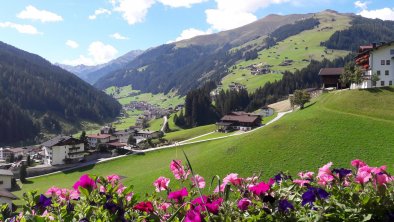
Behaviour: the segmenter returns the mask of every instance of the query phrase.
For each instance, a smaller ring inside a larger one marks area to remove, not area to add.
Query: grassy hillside
[[[313,29],[304,31],[297,35],[288,38],[280,42],[275,46],[269,49],[264,49],[258,53],[259,57],[257,59],[246,61],[239,61],[233,68],[231,73],[222,79],[222,83],[225,89],[232,82],[240,83],[246,86],[251,93],[257,88],[264,85],[266,83],[281,79],[281,73],[285,71],[292,71],[304,68],[309,64],[311,59],[320,61],[325,58],[332,60],[338,57],[343,57],[347,55],[348,51],[334,50],[328,50],[324,47],[320,46],[320,43],[326,41],[337,31],[343,30],[350,27],[350,17],[326,11],[316,14],[315,16],[320,22],[319,26]],[[251,65],[256,65],[261,66],[268,65],[272,66],[270,69],[276,73],[265,75],[252,75],[250,70],[244,68]],[[280,66],[281,63],[286,60],[293,60],[292,64],[288,66]]]
[[[323,95],[304,109],[287,115],[277,122],[252,133],[236,137],[162,150],[135,156],[131,156],[79,170],[31,180],[31,183],[23,185],[24,190],[38,189],[41,193],[52,185],[67,187],[71,187],[74,181],[84,173],[107,175],[115,172],[125,177],[124,183],[128,185],[133,184],[136,192],[153,192],[152,182],[160,175],[170,177],[169,164],[172,159],[183,159],[182,149],[187,153],[193,165],[194,170],[208,179],[217,174],[223,176],[228,173],[236,172],[243,176],[261,172],[266,179],[279,171],[288,171],[294,174],[301,170],[313,170],[330,161],[334,161],[334,167],[348,167],[351,160],[355,158],[363,159],[372,165],[393,163],[394,157],[394,111],[394,88],[385,88],[387,89],[343,91]],[[393,166],[389,165],[389,170],[393,171]],[[20,191],[15,194],[21,196],[22,192]],[[173,179],[170,183],[175,183]]]

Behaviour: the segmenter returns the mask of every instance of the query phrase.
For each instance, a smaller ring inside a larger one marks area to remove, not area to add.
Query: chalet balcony
[[[72,147],[74,148],[69,148],[69,153],[77,153],[82,151],[83,153],[83,149],[82,149],[78,147]]]
[[[81,151],[79,152],[69,153],[69,155],[68,155],[70,159],[72,159],[83,158],[86,153],[85,151]]]

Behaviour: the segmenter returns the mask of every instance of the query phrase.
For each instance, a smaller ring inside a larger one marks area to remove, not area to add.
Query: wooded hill
[[[26,52],[4,43],[0,41],[0,120],[1,124],[0,131],[0,144],[8,144],[21,141],[39,139],[39,132],[52,133],[69,133],[80,127],[80,121],[84,120],[92,122],[101,122],[116,117],[120,112],[121,107],[119,103],[109,96],[91,86],[72,74],[54,65],[37,55]]]

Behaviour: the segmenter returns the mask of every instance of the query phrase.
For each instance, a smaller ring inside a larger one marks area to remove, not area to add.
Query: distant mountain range
[[[93,84],[99,79],[105,75],[123,67],[132,61],[138,56],[144,52],[143,50],[133,50],[107,63],[94,66],[79,65],[75,66],[60,64],[55,64],[58,66],[76,75],[80,78],[91,84]]]
[[[85,82],[80,79],[71,73],[60,68],[52,64],[38,55],[32,54],[16,48],[10,45],[0,42],[0,120],[1,124],[0,131],[0,145],[9,144],[24,141],[37,142],[44,136],[49,134],[72,133],[81,128],[81,121],[101,123],[112,119],[119,115],[122,106],[114,99]]]

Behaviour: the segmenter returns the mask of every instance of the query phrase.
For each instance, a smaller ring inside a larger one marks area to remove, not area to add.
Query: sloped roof
[[[13,171],[8,170],[0,169],[0,175],[4,176],[4,175],[8,176],[12,176],[15,175],[11,172]]]
[[[0,189],[0,197],[4,197],[15,200],[18,199],[19,199],[19,198],[10,192],[6,190],[2,189]]]
[[[90,134],[92,135],[88,135],[87,137],[92,138],[102,139],[111,137],[111,135],[107,134]]]
[[[78,141],[78,139],[76,139],[70,136],[66,136],[61,135],[57,136],[41,144],[41,145],[46,147],[50,147],[60,144],[64,143],[70,140]]]
[[[237,116],[233,115],[227,115],[223,117],[222,117],[221,121],[226,121],[237,122],[252,123],[256,121],[259,117],[259,116],[242,115]]]
[[[322,68],[319,73],[319,76],[327,76],[336,75],[340,75],[344,72],[344,68],[342,67],[338,68]]]

